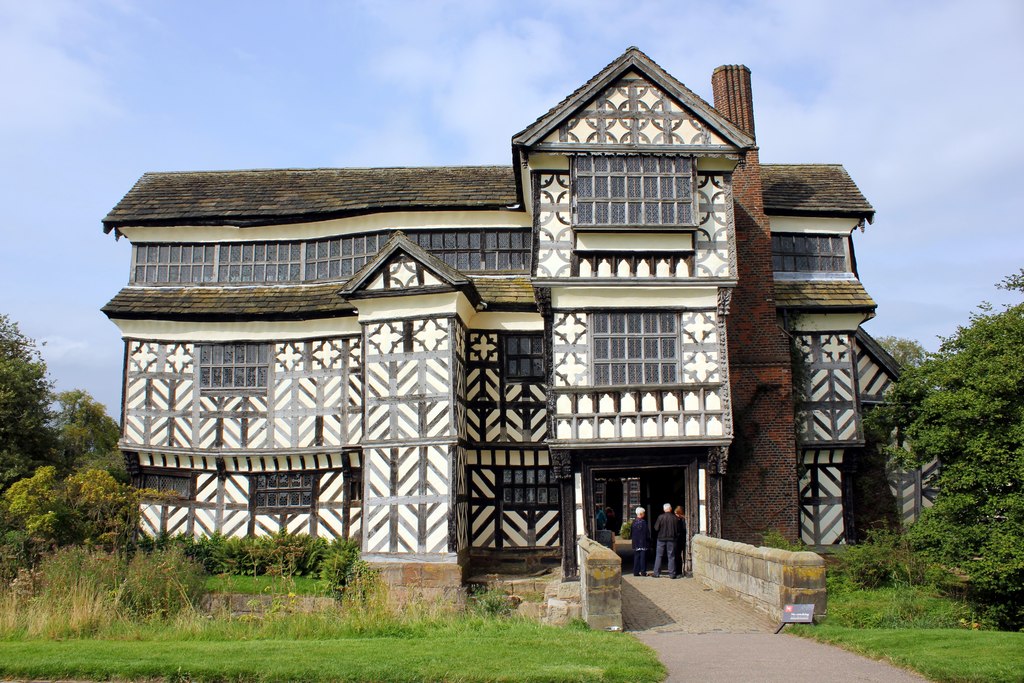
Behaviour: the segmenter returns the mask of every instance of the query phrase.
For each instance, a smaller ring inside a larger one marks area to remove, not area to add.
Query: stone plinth
[[[751,545],[699,535],[695,535],[692,540],[693,576],[712,589],[737,597],[780,622],[785,603],[814,603],[816,617],[824,614],[827,604],[825,581],[825,564],[823,558],[813,552],[793,552]]]
[[[595,541],[583,536],[579,541],[580,559],[580,590],[583,618],[593,629],[622,629],[621,570],[621,559],[615,552]]]

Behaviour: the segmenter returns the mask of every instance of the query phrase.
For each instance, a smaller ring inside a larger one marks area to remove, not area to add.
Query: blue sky
[[[98,310],[128,281],[129,245],[102,233],[100,220],[145,171],[344,166],[510,164],[510,138],[633,44],[709,101],[711,71],[720,64],[744,63],[752,69],[757,135],[763,163],[843,163],[877,210],[876,222],[854,238],[861,278],[880,306],[868,331],[916,338],[930,348],[961,325],[980,301],[1010,301],[992,286],[1024,263],[1021,210],[1017,205],[1024,182],[1024,140],[1018,114],[1024,110],[1024,4],[1015,1],[927,2],[608,2],[601,0],[386,2],[131,2],[127,0],[0,0],[0,197],[4,246],[0,263],[0,308],[39,341],[58,389],[85,388],[118,415],[123,347],[116,328]]]

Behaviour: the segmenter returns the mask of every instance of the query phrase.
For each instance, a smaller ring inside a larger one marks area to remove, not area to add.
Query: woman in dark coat
[[[650,528],[646,517],[644,508],[638,507],[636,510],[636,517],[631,525],[631,539],[634,556],[634,561],[633,572],[634,576],[646,576],[647,558],[647,552],[650,547]]]

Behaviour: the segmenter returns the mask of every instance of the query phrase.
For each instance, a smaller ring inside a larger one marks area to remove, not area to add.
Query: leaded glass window
[[[504,337],[505,360],[506,378],[512,380],[534,380],[541,381],[545,378],[542,338],[541,334],[512,334]]]
[[[450,266],[459,270],[528,270],[532,235],[530,229],[498,229],[494,230],[442,230],[419,231],[409,234],[421,247],[444,261]]]
[[[371,234],[339,237],[305,242],[305,261],[304,280],[309,281],[341,279],[350,277],[361,268],[377,253],[388,237],[388,233],[373,233]]]
[[[239,343],[235,344],[199,344],[200,389],[245,389],[266,390],[268,385],[269,361],[269,350],[266,344]]]
[[[272,510],[293,509],[301,509],[308,510],[312,507],[313,499],[313,475],[309,473],[294,472],[286,473],[257,474],[251,477],[254,491],[254,504],[257,512]]]
[[[138,244],[134,246],[135,264],[131,276],[133,282],[147,284],[172,284],[306,282],[348,279],[378,253],[391,234],[382,232],[291,242],[244,242],[213,244]],[[456,269],[470,271],[500,270],[525,271],[529,269],[533,232],[528,228],[471,229],[410,232],[408,237]]]
[[[134,281],[142,283],[204,283],[213,282],[215,277],[215,259],[216,245],[210,244],[140,244],[135,246],[135,269],[133,275]]]
[[[222,283],[275,282],[299,281],[301,272],[301,242],[257,242],[255,243],[229,243],[221,245],[218,272],[218,281]]]
[[[173,493],[182,498],[190,498],[191,478],[188,476],[183,476],[162,474],[147,473],[143,475],[140,488],[151,489],[162,492]]]
[[[775,272],[847,272],[846,237],[841,235],[823,235],[792,233],[773,233],[772,238],[773,266]]]
[[[502,498],[505,508],[516,507],[555,507],[558,503],[558,485],[548,468],[503,468],[502,473]]]
[[[576,225],[613,226],[692,226],[696,224],[694,181],[694,168],[691,157],[650,155],[580,155],[573,158],[575,221]]]
[[[679,345],[678,321],[675,313],[651,311],[630,311],[626,312],[600,312],[592,314],[592,325],[594,381],[596,385],[626,385],[669,384],[678,382]]]

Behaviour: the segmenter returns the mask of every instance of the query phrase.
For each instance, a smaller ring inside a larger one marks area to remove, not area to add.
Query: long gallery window
[[[383,232],[301,241],[259,242],[200,244],[136,244],[132,282],[150,284],[179,284],[222,283],[227,284],[330,281],[349,278],[382,248],[391,233]],[[410,239],[454,268],[467,271],[524,271],[529,269],[532,231],[528,228],[428,230],[407,233]]]
[[[774,233],[772,237],[773,267],[775,272],[847,272],[846,245],[846,237],[838,235],[824,235],[789,233]]]
[[[269,362],[269,349],[267,344],[203,344],[199,346],[200,389],[246,389],[265,390],[268,386]]]
[[[692,226],[696,224],[695,194],[693,190],[694,168],[691,157],[650,155],[581,155],[574,157],[574,191],[576,224],[584,226]]]
[[[675,313],[647,311],[643,312],[593,312],[591,319],[592,325],[594,384],[599,385],[622,385],[669,384],[677,382],[679,359],[679,341],[678,320]]]

